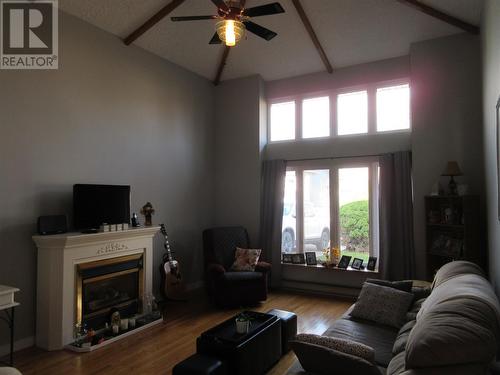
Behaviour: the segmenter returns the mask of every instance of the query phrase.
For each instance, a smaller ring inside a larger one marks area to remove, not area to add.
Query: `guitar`
[[[160,272],[162,276],[162,292],[167,300],[171,300],[180,299],[184,293],[184,287],[178,261],[174,260],[171,252],[167,233],[164,224],[161,224],[160,230],[164,237],[164,247],[166,251],[163,257],[163,261],[160,267]]]

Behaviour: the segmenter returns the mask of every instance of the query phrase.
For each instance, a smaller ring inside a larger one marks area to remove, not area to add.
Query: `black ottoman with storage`
[[[211,357],[199,354],[195,354],[174,366],[172,374],[175,375],[225,375],[227,374],[224,363],[218,359]]]
[[[267,314],[275,315],[280,319],[281,323],[281,333],[282,337],[281,341],[282,347],[282,355],[286,354],[291,348],[289,342],[291,340],[296,336],[297,332],[297,316],[295,313],[277,309],[272,309],[267,312]]]

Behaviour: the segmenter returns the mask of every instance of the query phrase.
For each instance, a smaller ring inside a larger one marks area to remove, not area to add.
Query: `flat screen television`
[[[74,225],[76,230],[98,229],[102,223],[112,224],[129,223],[130,219],[130,186],[120,185],[104,185],[82,184],[74,184],[73,189]]]

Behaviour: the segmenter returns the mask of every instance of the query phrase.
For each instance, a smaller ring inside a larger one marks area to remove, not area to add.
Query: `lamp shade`
[[[463,174],[457,162],[455,161],[448,161],[446,166],[444,170],[441,175],[444,176],[459,176],[463,175]]]

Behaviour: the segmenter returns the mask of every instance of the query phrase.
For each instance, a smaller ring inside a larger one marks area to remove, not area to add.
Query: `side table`
[[[0,320],[4,321],[10,329],[10,349],[9,362],[5,363],[10,366],[14,365],[13,364],[14,338],[14,312],[16,307],[20,305],[19,303],[14,301],[14,294],[20,290],[18,288],[10,287],[11,286],[0,285],[0,311],[4,316],[0,316]]]

